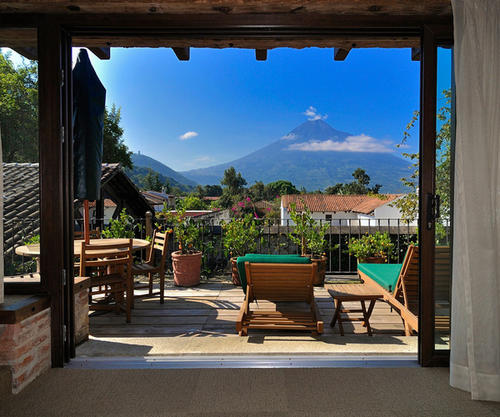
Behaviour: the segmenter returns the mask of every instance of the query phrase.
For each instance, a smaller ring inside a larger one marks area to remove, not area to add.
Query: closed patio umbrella
[[[103,143],[103,134],[105,103],[106,90],[100,81],[91,63],[86,50],[81,48],[73,71],[73,127],[74,163],[74,190],[75,198],[83,200],[84,208],[84,233],[85,241],[89,242],[89,200],[93,201],[100,198],[100,193]]]

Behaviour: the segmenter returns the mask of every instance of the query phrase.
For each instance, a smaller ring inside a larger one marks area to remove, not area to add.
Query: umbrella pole
[[[83,202],[84,206],[84,242],[88,244],[90,240],[89,216],[89,202],[86,198]]]

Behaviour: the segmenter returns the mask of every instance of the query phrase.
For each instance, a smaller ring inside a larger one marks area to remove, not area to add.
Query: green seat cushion
[[[402,264],[380,264],[360,263],[357,270],[362,272],[368,276],[388,291],[393,292],[396,286],[397,282],[402,266]]]
[[[241,284],[244,292],[246,295],[247,283],[245,268],[245,262],[256,263],[267,263],[308,264],[312,262],[309,258],[298,255],[281,255],[259,254],[249,254],[237,258],[237,266]]]

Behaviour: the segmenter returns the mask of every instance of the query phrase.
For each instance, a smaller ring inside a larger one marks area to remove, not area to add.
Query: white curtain
[[[455,202],[453,268],[450,382],[452,386],[471,392],[472,399],[500,401],[500,0],[453,0],[454,28],[457,132],[456,130]]]

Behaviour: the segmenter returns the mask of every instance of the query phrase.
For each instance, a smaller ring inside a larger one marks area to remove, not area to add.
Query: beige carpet
[[[500,403],[472,402],[468,394],[448,387],[448,369],[397,368],[387,369],[332,368],[328,369],[217,369],[183,370],[80,370],[57,369],[49,371],[16,396],[3,393],[0,403],[0,416],[65,416],[193,416],[198,415],[221,416],[303,416],[350,416],[355,417],[370,416],[397,417],[424,416],[465,416],[469,417],[500,416]]]

